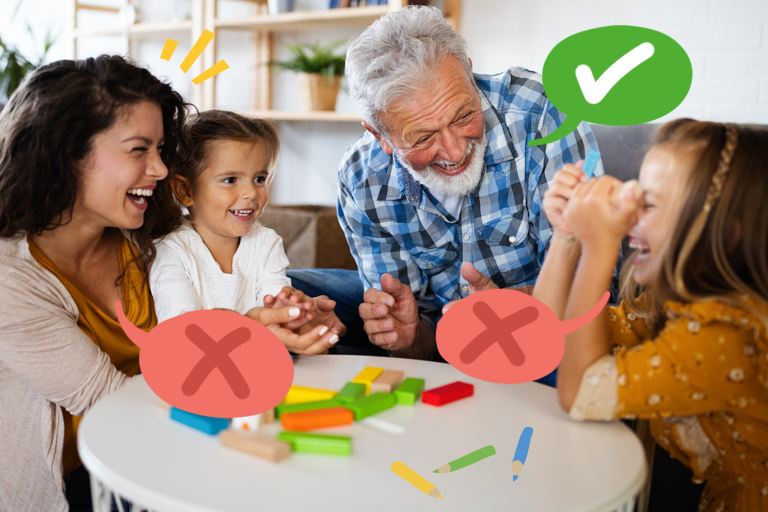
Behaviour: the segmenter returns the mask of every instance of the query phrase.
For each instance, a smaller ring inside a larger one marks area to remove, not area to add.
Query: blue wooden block
[[[229,422],[226,418],[209,417],[196,414],[172,407],[170,414],[171,419],[203,432],[210,435],[216,435],[222,430],[228,428]]]

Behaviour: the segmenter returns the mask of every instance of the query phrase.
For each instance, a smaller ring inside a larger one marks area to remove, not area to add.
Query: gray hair
[[[465,40],[444,18],[440,10],[434,7],[409,6],[388,14],[376,21],[350,44],[347,54],[345,72],[351,97],[362,112],[364,120],[379,133],[387,136],[387,131],[380,121],[379,112],[388,110],[392,103],[406,98],[418,91],[422,91],[434,73],[434,67],[449,56],[455,57],[464,65],[471,79],[472,73]]]

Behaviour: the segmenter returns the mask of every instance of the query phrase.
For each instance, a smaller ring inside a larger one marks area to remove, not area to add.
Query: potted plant
[[[304,110],[314,111],[312,110],[334,111],[342,75],[344,74],[345,58],[344,54],[339,55],[334,53],[337,48],[343,44],[345,40],[338,40],[325,45],[319,43],[287,45],[286,47],[292,54],[292,58],[286,61],[271,61],[270,65],[286,70],[298,72],[301,99]]]

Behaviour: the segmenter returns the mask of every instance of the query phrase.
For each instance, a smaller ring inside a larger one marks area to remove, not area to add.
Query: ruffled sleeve
[[[624,345],[613,355],[608,355],[594,363],[584,374],[572,410],[572,416],[576,419],[652,418],[701,414],[724,409],[765,409],[766,379],[768,372],[768,350],[764,328],[757,317],[737,308],[713,301],[694,304],[669,303],[664,307],[668,322],[656,338],[628,348]]]

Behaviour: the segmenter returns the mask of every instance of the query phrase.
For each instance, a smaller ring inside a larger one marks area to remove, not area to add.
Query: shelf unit
[[[70,0],[71,20],[72,57],[77,57],[77,38],[92,36],[118,36],[124,38],[130,55],[136,55],[136,44],[144,38],[189,35],[192,44],[205,29],[218,34],[221,30],[247,30],[253,32],[251,50],[254,57],[252,110],[242,113],[282,121],[322,121],[361,122],[363,116],[353,113],[289,111],[272,110],[271,69],[263,64],[272,60],[274,51],[273,34],[277,32],[292,32],[354,26],[366,27],[382,16],[407,5],[407,0],[389,0],[388,4],[383,6],[332,9],[317,11],[300,11],[269,15],[266,0],[243,0],[253,4],[253,15],[234,19],[221,19],[217,17],[218,0],[193,0],[191,19],[172,23],[137,23],[123,30],[85,30],[77,28],[77,13],[82,10],[92,10],[120,14],[120,8],[85,4],[77,0]],[[192,101],[200,110],[215,109],[216,76],[194,87]],[[189,75],[196,76],[217,62],[217,38],[214,38],[190,70]],[[447,19],[457,31],[460,27],[461,0],[444,0],[444,9]],[[124,5],[131,4],[130,0],[122,0]]]

